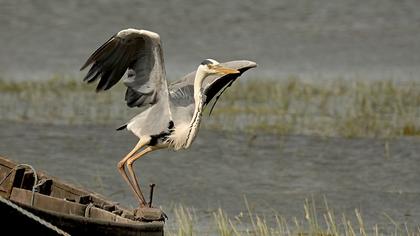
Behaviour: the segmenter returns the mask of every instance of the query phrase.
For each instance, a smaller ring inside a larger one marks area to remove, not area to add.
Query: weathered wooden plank
[[[143,221],[160,221],[164,219],[163,213],[162,210],[161,210],[157,208],[138,208],[137,210],[136,208],[135,216]]]
[[[33,207],[57,212],[65,214],[76,215],[84,216],[86,207],[85,205],[80,204],[63,200],[63,199],[56,198],[44,195],[38,193],[34,193],[34,203]],[[18,188],[13,188],[10,198],[11,201],[16,202],[27,205],[31,206],[32,191],[27,190]]]
[[[0,186],[0,196],[7,197],[9,194],[10,189],[13,183],[13,179],[12,176],[7,177],[7,176],[10,171],[12,169],[5,164],[8,164],[3,162],[5,161],[0,159],[0,181],[4,180],[3,181],[3,182]]]
[[[11,169],[16,166],[16,163],[2,156],[0,156],[0,166],[3,166],[8,168]]]
[[[109,221],[116,221],[116,215],[110,212],[108,212],[99,208],[94,207],[90,208],[90,209],[88,214],[90,218],[95,219],[101,219]]]
[[[0,181],[2,181],[0,187],[0,196],[4,197],[5,198],[9,198],[13,187],[17,185],[20,185],[24,171],[25,170],[20,168],[14,171],[13,168],[15,166],[13,166],[8,162],[3,161],[0,165]]]
[[[107,220],[110,221],[122,223],[128,223],[133,224],[135,221],[117,215],[111,212],[100,208],[94,207],[94,206],[89,208],[89,205],[86,210],[85,216],[87,216],[93,219]]]

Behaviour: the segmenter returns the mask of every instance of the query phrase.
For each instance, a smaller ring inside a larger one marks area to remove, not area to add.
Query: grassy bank
[[[390,80],[382,81],[350,81],[341,79],[326,81],[306,81],[296,78],[288,78],[274,81],[259,79],[250,79],[236,82],[222,97],[210,117],[205,118],[204,127],[209,129],[230,130],[239,130],[249,132],[267,132],[285,135],[292,134],[306,134],[326,136],[359,137],[387,137],[420,135],[420,83],[415,81],[409,82],[399,82]],[[79,78],[63,78],[58,76],[49,80],[38,82],[10,82],[0,81],[0,120],[8,120],[47,123],[81,124],[98,123],[108,123],[117,126],[132,117],[139,110],[127,108],[124,103],[124,86],[120,84],[114,89],[97,94],[94,91],[94,86],[83,84]]]
[[[207,231],[197,228],[197,219],[193,210],[180,206],[174,209],[175,220],[176,224],[166,228],[166,234],[170,236],[220,235],[221,236],[287,236],[295,235],[302,236],[337,236],[341,235],[350,236],[354,236],[358,235],[365,236],[369,235],[378,236],[382,235],[395,236],[409,236],[420,235],[420,225],[397,224],[388,214],[383,213],[386,222],[382,222],[374,225],[366,225],[359,209],[355,209],[353,215],[337,214],[328,205],[326,200],[321,208],[317,207],[314,201],[307,200],[304,204],[303,208],[304,216],[302,219],[297,218],[287,219],[279,215],[275,215],[272,220],[275,223],[268,223],[267,219],[252,212],[252,210],[245,199],[246,207],[246,213],[241,212],[238,216],[230,217],[221,209],[213,212],[213,221],[211,222]]]

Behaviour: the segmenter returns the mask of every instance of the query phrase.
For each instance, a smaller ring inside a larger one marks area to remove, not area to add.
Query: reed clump
[[[392,80],[372,81],[339,79],[335,80],[306,81],[295,77],[275,80],[259,79],[239,80],[222,96],[211,116],[203,122],[203,128],[235,131],[239,130],[252,133],[264,132],[284,135],[297,134],[350,137],[387,137],[420,135],[420,83],[416,81],[400,81]],[[130,109],[124,105],[124,86],[120,84],[108,91],[95,94],[93,85],[85,85],[80,79],[56,76],[52,79],[43,81],[9,82],[0,80],[0,120],[8,120],[38,123],[87,124],[120,124],[134,116],[138,109]]]
[[[270,222],[263,216],[257,215],[250,210],[249,204],[245,200],[247,212],[234,217],[229,217],[221,208],[213,212],[213,218],[207,227],[198,227],[196,217],[191,209],[179,206],[174,209],[175,215],[175,224],[165,228],[167,235],[172,236],[218,235],[223,236],[327,236],[354,236],[359,235],[364,236],[369,235],[378,236],[382,235],[395,236],[409,236],[420,235],[420,226],[411,226],[405,223],[397,223],[392,218],[385,214],[386,221],[379,224],[371,225],[366,224],[359,209],[355,209],[353,215],[347,216],[344,213],[337,217],[334,210],[329,207],[326,201],[322,210],[316,207],[314,200],[306,200],[303,207],[304,212],[304,216],[301,220],[296,217],[290,220],[276,214]]]
[[[221,123],[227,123],[233,129],[241,128],[253,132],[261,131],[286,135],[291,134],[306,134],[328,136],[357,137],[387,137],[420,135],[420,83],[415,81],[401,82],[391,80],[377,81],[348,80],[306,81],[293,77],[286,80],[251,80],[235,84],[230,91],[224,94],[214,113],[214,118],[208,122],[209,126],[213,125],[217,127]]]

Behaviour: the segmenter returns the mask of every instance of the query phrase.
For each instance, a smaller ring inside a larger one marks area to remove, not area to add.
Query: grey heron
[[[220,63],[212,59],[206,59],[198,66],[197,70],[179,80],[169,84],[167,82],[160,36],[156,33],[149,31],[129,28],[121,31],[114,35],[94,52],[86,61],[81,70],[92,64],[84,79],[87,83],[91,83],[99,79],[96,91],[108,90],[121,80],[127,70],[127,77],[122,80],[127,88],[125,96],[125,101],[129,107],[147,107],[144,110],[117,130],[127,129],[140,139],[135,146],[117,165],[118,170],[133,192],[141,207],[146,207],[147,203],[140,188],[137,177],[133,169],[133,163],[146,154],[158,149],[167,148],[177,150],[189,148],[196,136],[201,122],[203,110],[217,94],[216,101],[224,90],[228,87],[245,71],[256,66],[255,62],[244,60]]]

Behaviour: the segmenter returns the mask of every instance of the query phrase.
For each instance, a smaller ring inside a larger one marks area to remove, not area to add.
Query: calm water
[[[163,41],[168,73],[169,78],[177,78],[193,70],[203,58],[214,58],[221,61],[244,58],[254,60],[260,65],[259,70],[250,72],[255,77],[275,77],[293,75],[317,78],[335,76],[354,78],[376,78],[417,79],[420,69],[420,1],[414,0],[397,1],[393,0],[351,0],[319,1],[269,0],[258,3],[252,0],[213,1],[195,0],[149,1],[134,1],[124,0],[118,1],[100,0],[86,1],[80,0],[68,1],[42,0],[0,0],[0,77],[7,79],[32,79],[49,77],[52,73],[79,75],[78,69],[91,52],[111,36],[123,28],[132,27],[149,29],[159,33]]]
[[[321,212],[324,195],[339,216],[343,212],[354,217],[354,208],[360,209],[366,224],[389,224],[384,215],[384,212],[398,222],[405,222],[418,225],[420,217],[420,174],[418,170],[420,163],[420,140],[415,138],[400,138],[389,141],[389,153],[385,151],[385,140],[325,138],[297,136],[287,137],[264,135],[250,136],[239,133],[233,134],[206,132],[201,132],[190,150],[180,152],[164,151],[157,151],[137,161],[135,167],[143,187],[152,182],[157,184],[155,203],[169,210],[173,204],[180,203],[195,208],[200,221],[205,225],[207,220],[212,220],[211,211],[221,207],[233,216],[245,210],[244,195],[257,212],[270,218],[276,213],[289,217],[302,217],[304,199],[314,197]],[[136,207],[136,202],[128,188],[116,169],[116,164],[130,149],[137,140],[127,132],[115,132],[112,126],[63,126],[7,124],[3,121],[0,125],[0,153],[19,162],[29,163],[54,175],[65,179],[69,182],[94,190],[127,206]]]

